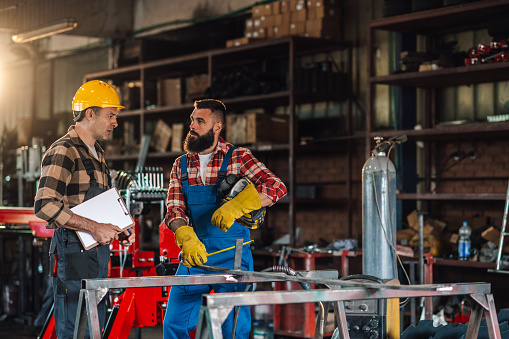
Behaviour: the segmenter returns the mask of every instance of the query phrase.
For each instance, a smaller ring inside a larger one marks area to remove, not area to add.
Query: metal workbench
[[[97,304],[106,294],[108,289],[117,288],[128,288],[193,285],[206,285],[232,283],[249,283],[279,281],[294,281],[302,283],[312,283],[330,287],[313,290],[227,293],[204,295],[197,331],[197,338],[222,338],[221,324],[234,306],[318,302],[333,302],[338,329],[342,338],[349,339],[343,300],[354,300],[417,297],[432,297],[456,295],[469,295],[475,303],[471,315],[466,335],[466,339],[476,339],[478,333],[483,311],[487,320],[487,326],[490,339],[501,339],[500,331],[490,284],[484,283],[456,284],[392,285],[337,280],[338,272],[333,270],[300,272],[303,276],[290,276],[283,273],[273,273],[232,270],[201,266],[205,269],[221,271],[224,273],[212,275],[203,275],[101,279],[83,279],[83,288],[80,293],[80,299],[75,329],[74,338],[84,338],[87,320],[91,329],[90,334],[93,339],[101,338],[97,308]]]

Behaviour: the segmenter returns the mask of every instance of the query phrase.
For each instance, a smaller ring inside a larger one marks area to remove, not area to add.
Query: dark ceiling
[[[67,18],[75,18],[79,26],[66,34],[106,38],[126,38],[133,29],[133,12],[134,0],[0,0],[0,30],[12,33],[19,33],[60,21]]]

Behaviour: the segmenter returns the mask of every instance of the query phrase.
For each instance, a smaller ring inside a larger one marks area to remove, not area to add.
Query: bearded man
[[[206,258],[209,254],[235,245],[236,239],[241,238],[244,244],[250,242],[250,230],[235,220],[249,213],[266,206],[271,206],[288,193],[282,181],[262,163],[254,157],[250,150],[227,143],[220,135],[225,123],[226,107],[220,100],[206,99],[194,102],[194,109],[190,117],[190,130],[183,145],[186,154],[176,159],[171,172],[167,201],[166,225],[175,233],[175,241],[181,250],[180,263],[176,275],[218,274],[194,267],[208,262],[209,265],[233,269],[234,251],[225,251]],[[188,333],[196,329],[201,303],[201,295],[209,293],[213,289],[215,293],[238,292],[245,290],[246,284],[218,284],[198,286],[173,286],[170,291],[164,322],[164,339],[175,339],[190,338]],[[222,180],[229,174],[233,174],[238,178],[247,177],[253,184],[248,185],[231,200],[223,205],[217,189]],[[243,306],[240,310],[236,328],[236,338],[249,338],[251,326],[250,306]],[[241,270],[253,270],[253,261],[250,246],[243,246]],[[223,338],[231,338],[233,322],[233,310],[222,326]]]

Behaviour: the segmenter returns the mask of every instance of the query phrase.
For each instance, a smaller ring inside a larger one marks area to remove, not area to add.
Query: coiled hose
[[[302,274],[287,266],[273,266],[262,270],[261,272],[279,272],[284,273],[288,275],[302,277]],[[323,338],[324,330],[324,307],[322,303],[323,302],[319,302],[321,312],[320,313],[320,334],[319,338]],[[235,307],[235,313],[233,325],[232,335],[232,339],[235,339],[236,331],[237,324],[240,310],[240,307]],[[306,290],[310,290],[311,288],[310,284],[301,282],[298,283]],[[249,283],[244,290],[246,293],[252,287],[253,283]]]

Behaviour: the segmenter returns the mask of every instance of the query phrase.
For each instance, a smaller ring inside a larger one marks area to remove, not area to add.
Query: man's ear
[[[87,108],[85,112],[85,117],[90,120],[93,120],[93,117],[95,114],[92,108]]]
[[[220,121],[216,122],[216,123],[214,127],[214,131],[218,133],[220,133],[223,128],[223,125],[221,121]]]

